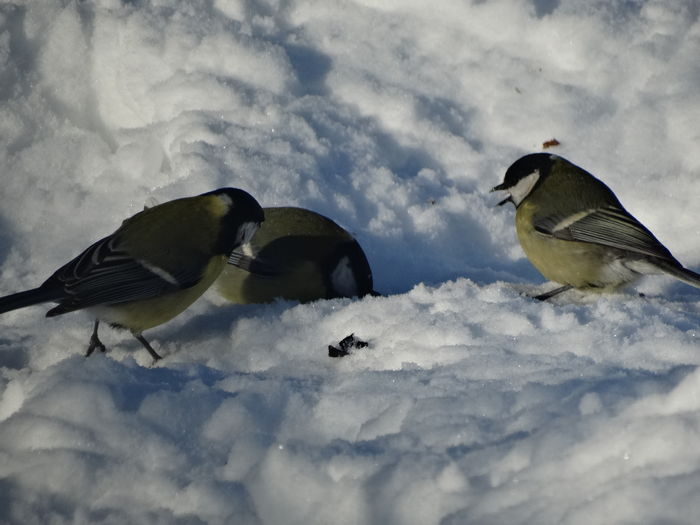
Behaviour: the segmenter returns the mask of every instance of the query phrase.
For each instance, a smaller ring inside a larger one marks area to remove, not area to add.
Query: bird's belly
[[[199,298],[209,287],[218,276],[225,263],[225,259],[216,257],[212,260],[204,273],[205,277],[198,283],[191,287],[150,299],[114,305],[100,305],[89,309],[97,318],[110,324],[125,328],[136,334],[164,323],[170,320],[181,313]]]
[[[562,240],[536,232],[526,235],[518,228],[518,234],[521,245],[530,262],[549,280],[579,288],[595,288],[614,289],[629,283],[637,279],[640,275],[624,264],[624,259],[617,256],[613,250],[604,246],[588,243]]]

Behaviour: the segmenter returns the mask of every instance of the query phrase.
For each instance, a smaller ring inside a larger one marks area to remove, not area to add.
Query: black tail
[[[676,266],[664,262],[665,264],[656,263],[661,270],[670,275],[694,287],[700,288],[700,275],[680,265]]]
[[[34,289],[21,292],[0,298],[0,314],[17,309],[33,305],[57,300],[62,297],[62,290],[40,287]]]

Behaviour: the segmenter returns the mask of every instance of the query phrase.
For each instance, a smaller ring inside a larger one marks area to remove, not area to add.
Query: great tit
[[[89,309],[96,319],[87,351],[88,356],[96,349],[106,351],[97,334],[100,319],[114,327],[128,329],[156,361],[161,358],[142,335],[143,331],[169,321],[193,303],[217,278],[233,250],[241,244],[248,242],[264,219],[262,208],[251,195],[240,189],[222,188],[197,196],[178,199],[148,208],[125,220],[113,234],[96,242],[75,258],[60,268],[38,288],[0,298],[0,313],[45,302],[59,303],[45,314],[50,317],[81,309]]]
[[[364,252],[353,236],[327,217],[306,209],[291,207],[264,208],[266,220],[253,237],[249,245],[245,244],[235,250],[215,286],[223,297],[233,302],[241,304],[272,302],[276,297],[304,302],[327,298],[361,296],[372,293],[373,282],[371,270]]]
[[[531,262],[547,279],[564,285],[536,297],[544,300],[569,289],[614,290],[631,283],[643,275],[665,273],[695,287],[700,287],[700,275],[683,267],[646,227],[626,211],[614,194],[605,184],[583,169],[561,157],[546,153],[534,153],[520,158],[507,169],[503,183],[494,187],[491,191],[506,191],[509,195],[499,205],[511,202],[516,206],[516,231],[523,250]]]

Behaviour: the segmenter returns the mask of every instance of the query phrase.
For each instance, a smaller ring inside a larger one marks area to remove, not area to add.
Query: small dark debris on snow
[[[343,357],[349,355],[354,347],[358,349],[367,347],[368,343],[359,339],[355,338],[354,334],[350,334],[339,342],[338,347],[331,345],[328,346],[328,353],[329,357],[336,358]]]

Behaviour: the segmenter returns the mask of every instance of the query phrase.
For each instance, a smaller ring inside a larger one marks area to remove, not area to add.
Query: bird
[[[264,213],[258,202],[244,190],[226,187],[191,197],[180,198],[147,208],[125,220],[114,233],[99,240],[57,270],[39,287],[0,298],[0,313],[47,302],[58,303],[45,314],[51,317],[82,309],[89,311],[95,318],[86,356],[90,356],[96,349],[107,350],[97,335],[101,320],[115,328],[129,330],[156,362],[161,358],[141,333],[170,320],[182,312],[207,290],[219,275],[232,251],[241,244],[248,242],[264,219]]]
[[[503,182],[490,190],[507,192],[508,196],[498,204],[513,203],[516,209],[515,222],[518,239],[527,257],[545,278],[562,286],[537,296],[538,300],[546,300],[572,288],[590,291],[615,291],[632,283],[643,275],[664,273],[694,287],[700,287],[700,275],[684,267],[651,232],[626,210],[610,188],[590,173],[562,157],[547,153],[533,153],[521,157],[507,169]]]
[[[265,222],[252,238],[250,244],[244,244],[235,250],[214,286],[222,297],[237,304],[268,303],[278,298],[306,302],[322,299],[374,295],[372,272],[364,252],[352,235],[329,218],[310,210],[297,207],[264,207]]]

